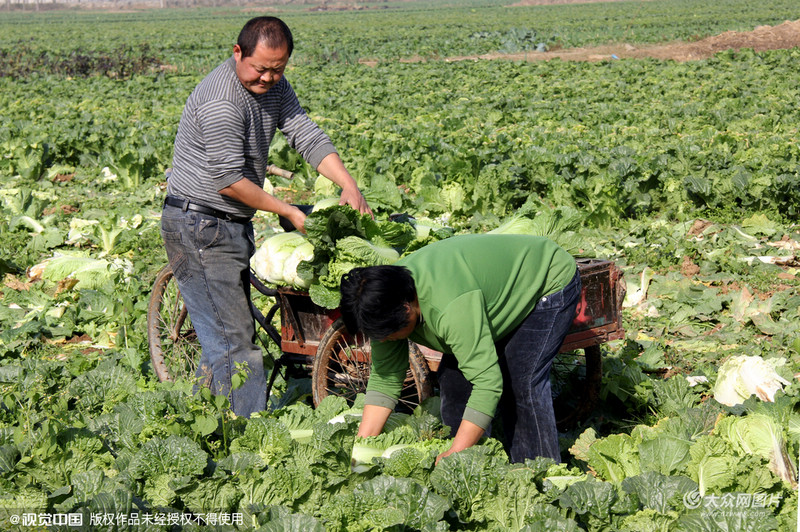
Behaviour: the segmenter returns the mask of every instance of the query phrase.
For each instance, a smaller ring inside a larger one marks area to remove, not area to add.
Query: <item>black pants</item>
[[[560,462],[557,430],[550,385],[550,368],[573,321],[581,291],[580,275],[578,271],[563,290],[541,298],[534,309],[514,331],[495,344],[504,381],[503,391],[496,415],[500,415],[511,462],[522,462],[527,458],[546,456]],[[441,398],[442,421],[453,429],[453,436],[460,425],[464,410],[471,393],[472,386],[458,369],[456,358],[451,354],[444,354],[437,373]]]

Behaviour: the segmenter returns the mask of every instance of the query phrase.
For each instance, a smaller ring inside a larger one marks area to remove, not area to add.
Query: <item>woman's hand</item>
[[[437,456],[435,464],[438,465],[442,458],[463,450],[477,443],[485,435],[485,430],[481,427],[467,420],[462,420],[458,430],[449,449]]]
[[[438,455],[435,461],[435,465],[438,465],[442,458],[443,458],[452,454],[456,452],[452,447],[451,448],[444,452]]]
[[[358,437],[363,437],[376,436],[380,434],[392,411],[390,408],[368,404],[364,406],[362,418],[357,434]]]

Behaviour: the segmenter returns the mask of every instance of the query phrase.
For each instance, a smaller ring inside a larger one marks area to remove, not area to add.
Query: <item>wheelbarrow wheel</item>
[[[176,281],[175,282],[171,268],[168,264],[158,272],[152,289],[148,307],[147,319],[148,339],[151,361],[157,377],[160,381],[173,381],[179,378],[194,378],[196,365],[200,358],[201,348]]]
[[[602,353],[599,345],[584,347],[582,355],[577,351],[569,353],[560,353],[554,361],[551,371],[551,383],[557,427],[562,432],[574,428],[580,421],[584,420],[594,407],[599,395],[602,376]]]
[[[331,326],[322,338],[315,356],[312,369],[312,385],[314,405],[318,405],[326,396],[333,395],[342,396],[352,405],[358,393],[365,393],[369,376],[371,359],[369,341],[360,334],[354,337],[347,332],[343,321],[340,317]],[[433,395],[433,391],[427,364],[417,346],[412,343],[409,350],[409,367],[398,404],[397,411],[410,412],[424,400]]]

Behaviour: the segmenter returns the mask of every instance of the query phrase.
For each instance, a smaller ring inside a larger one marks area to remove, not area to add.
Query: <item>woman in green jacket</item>
[[[359,437],[378,435],[396,404],[408,366],[408,340],[445,353],[437,373],[443,422],[456,431],[451,447],[440,458],[474,445],[487,432],[496,413],[501,414],[509,458],[515,463],[541,455],[560,461],[557,432],[549,382],[550,367],[574,318],[581,291],[580,278],[574,258],[548,238],[525,235],[459,235],[428,245],[390,265],[354,269],[342,278],[340,307],[349,332],[361,331],[372,340],[372,365]]]

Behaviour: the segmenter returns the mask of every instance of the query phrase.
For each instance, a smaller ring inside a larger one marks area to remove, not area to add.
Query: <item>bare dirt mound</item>
[[[558,58],[563,60],[586,61],[598,61],[619,58],[653,58],[667,60],[684,61],[704,59],[724,50],[749,48],[759,51],[800,47],[800,20],[787,22],[774,26],[760,26],[749,32],[735,32],[731,31],[693,42],[678,42],[654,45],[613,44],[589,48],[559,49],[546,52],[533,52],[513,54],[490,54],[477,56],[448,57],[448,61],[488,59],[503,59],[537,61]]]

